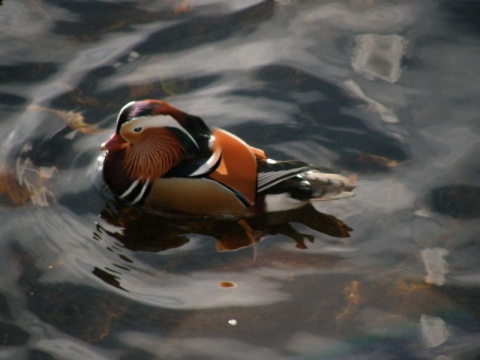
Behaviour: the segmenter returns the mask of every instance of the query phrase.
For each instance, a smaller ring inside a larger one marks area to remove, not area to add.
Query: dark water
[[[1,143],[0,204],[0,359],[480,359],[480,219],[480,89],[480,4],[474,1],[286,1],[196,1],[192,0],[132,1],[5,0],[0,7],[0,124]],[[190,219],[153,215],[111,200],[101,189],[96,169],[100,145],[112,132],[117,111],[128,101],[144,98],[161,98],[186,111],[202,116],[211,125],[226,128],[278,159],[298,158],[357,175],[356,198],[316,205],[323,215],[309,208],[280,219],[262,217],[249,220],[253,235],[237,222]]]

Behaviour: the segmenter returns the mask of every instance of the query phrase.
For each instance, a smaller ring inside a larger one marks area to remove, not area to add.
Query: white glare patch
[[[400,77],[402,68],[400,63],[405,52],[406,42],[404,38],[398,35],[388,35],[365,34],[356,36],[356,46],[354,52],[354,56],[352,63],[353,69],[368,79],[378,78],[391,83],[395,83]]]
[[[359,85],[352,80],[348,80],[344,82],[344,85],[349,92],[360,99],[366,102],[371,110],[378,113],[382,120],[389,123],[396,123],[399,121],[395,113],[389,108],[374,99],[367,96],[360,87]]]
[[[414,214],[417,216],[427,218],[431,217],[431,216],[430,212],[426,209],[419,209],[414,212]]]
[[[232,326],[238,325],[237,324],[237,320],[233,319],[229,319],[231,320],[228,320],[228,324]]]
[[[140,58],[140,54],[139,53],[135,51],[131,51],[128,56],[127,62],[129,62],[130,63],[135,61],[139,59]]]
[[[439,346],[448,340],[449,334],[446,324],[441,318],[422,314],[420,320],[420,324],[421,332],[425,345],[430,348],[434,348]]]
[[[420,251],[421,257],[424,263],[427,275],[425,276],[425,280],[427,283],[436,285],[440,286],[445,284],[447,278],[445,278],[449,271],[448,264],[445,258],[449,253],[448,250],[441,248],[427,248]]]
[[[209,149],[211,149],[212,150],[214,146],[215,140],[215,136],[213,135],[211,135],[209,139],[208,144]]]

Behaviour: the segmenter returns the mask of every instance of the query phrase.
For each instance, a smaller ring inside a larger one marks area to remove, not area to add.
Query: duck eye
[[[139,133],[144,129],[141,127],[135,127],[133,130],[134,132]]]

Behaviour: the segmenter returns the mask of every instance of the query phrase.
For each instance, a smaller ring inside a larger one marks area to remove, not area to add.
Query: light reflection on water
[[[1,145],[0,193],[1,225],[0,356],[11,358],[111,359],[196,358],[298,359],[477,358],[477,330],[479,201],[479,128],[476,120],[478,87],[478,27],[466,1],[451,4],[441,1],[391,3],[384,1],[269,1],[227,2],[178,0],[144,4],[104,2],[6,2],[0,6],[0,40],[4,55],[0,61]],[[112,201],[95,173],[100,144],[109,136],[118,109],[129,100],[147,97],[161,98],[202,117],[211,125],[227,128],[275,158],[298,158],[358,175],[357,197],[342,202],[324,203],[282,219],[262,217],[248,220],[255,234],[251,236],[236,222],[153,215]]]

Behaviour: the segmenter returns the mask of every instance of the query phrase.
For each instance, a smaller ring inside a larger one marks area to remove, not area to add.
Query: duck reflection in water
[[[283,235],[293,240],[297,248],[307,249],[307,242],[314,242],[314,235],[301,233],[292,226],[293,223],[300,223],[320,233],[339,238],[348,238],[352,229],[334,216],[319,212],[310,204],[298,209],[274,213],[268,213],[240,219],[187,217],[156,213],[135,207],[117,200],[108,203],[101,213],[101,218],[109,224],[122,229],[122,231],[113,231],[99,223],[97,229],[99,233],[105,233],[121,242],[127,249],[154,252],[180,247],[189,242],[189,238],[194,234],[210,236],[216,240],[216,247],[218,251],[231,251],[252,245],[269,235]]]

